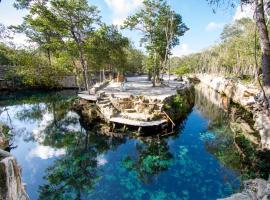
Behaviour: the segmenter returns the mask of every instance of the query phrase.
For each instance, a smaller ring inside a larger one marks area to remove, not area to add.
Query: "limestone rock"
[[[261,137],[261,147],[270,150],[270,118],[263,113],[265,109],[260,103],[262,98],[262,93],[259,88],[252,87],[248,85],[241,84],[241,83],[233,79],[216,76],[212,75],[204,74],[198,74],[196,77],[204,84],[218,92],[227,96],[234,102],[238,104],[253,114],[255,122],[254,128],[258,131]],[[270,88],[265,91],[267,96],[270,96]]]
[[[255,128],[258,130],[261,137],[261,140],[262,148],[265,148],[270,149],[270,121],[269,117],[265,114],[258,114],[255,120]]]
[[[243,192],[235,194],[234,194],[230,197],[222,199],[223,200],[269,200],[270,198],[270,181],[268,181],[261,179],[252,179],[254,180],[249,180],[244,182],[244,188]]]
[[[21,170],[17,163],[15,158],[11,156],[7,157],[6,157],[0,161],[0,199],[7,200],[29,200],[29,198],[25,190],[21,177]]]

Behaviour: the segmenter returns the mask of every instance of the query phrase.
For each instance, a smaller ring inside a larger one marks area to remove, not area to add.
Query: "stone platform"
[[[175,124],[168,114],[164,113],[164,105],[167,100],[175,96],[179,90],[184,90],[190,88],[188,80],[182,81],[167,80],[165,76],[164,84],[153,88],[151,81],[147,81],[147,76],[140,76],[138,77],[128,77],[126,83],[111,82],[107,83],[104,87],[99,89],[95,93],[87,91],[82,92],[78,94],[79,98],[95,104],[103,119],[109,124],[113,124],[113,128],[116,124],[126,126],[138,127],[138,131],[142,128],[149,128],[154,127],[155,129],[170,128],[172,131]],[[175,76],[170,78],[176,78]]]

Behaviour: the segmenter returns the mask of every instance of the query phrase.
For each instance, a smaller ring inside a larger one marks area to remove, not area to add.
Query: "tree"
[[[144,0],[143,3],[143,8],[133,15],[127,18],[124,24],[123,28],[135,29],[141,31],[143,35],[141,42],[145,43],[146,49],[150,58],[154,59],[152,69],[153,82],[153,86],[155,86],[157,78],[159,77],[160,69],[170,52],[173,47],[179,43],[178,38],[184,34],[188,29],[182,21],[182,19],[180,15],[171,10],[170,6],[163,0]]]
[[[263,82],[264,86],[269,87],[270,87],[270,42],[268,33],[268,29],[266,23],[265,12],[266,14],[266,9],[263,8],[269,8],[270,1],[268,0],[241,0],[242,5],[243,4],[254,4],[255,7],[254,16],[259,33],[260,43],[262,54],[262,64]],[[220,0],[206,0],[211,4],[217,6],[218,6],[222,3],[224,3],[224,1]],[[233,6],[237,5],[238,1],[233,0],[229,0],[228,3]]]
[[[135,73],[143,73],[145,70],[143,64],[143,62],[145,58],[145,56],[142,51],[141,51],[137,49],[132,46],[130,46],[130,47],[126,49],[127,55],[127,64],[126,71],[134,74]]]
[[[257,43],[256,50],[257,57],[261,56],[261,53],[259,45],[259,40],[258,36],[255,32],[255,24],[253,20],[246,18],[242,18],[244,19],[238,20],[233,23],[225,25],[224,29],[220,37],[221,41],[220,44],[211,47],[199,53],[193,54],[179,58],[175,62],[175,57],[173,63],[174,67],[174,71],[180,75],[184,73],[191,72],[199,73],[197,72],[221,74],[228,76],[234,76],[248,80],[252,80],[256,77],[254,81],[257,81],[257,71],[259,70],[255,62],[254,57],[254,41],[255,35]],[[258,63],[260,66],[260,61]]]
[[[83,69],[83,76],[85,88],[87,90],[89,89],[88,72],[88,64],[86,58],[87,39],[94,31],[94,24],[99,22],[100,18],[96,7],[88,5],[86,0],[78,1],[80,0],[50,0],[50,6],[44,1],[33,1],[30,10],[30,14],[25,19],[24,24],[19,28],[24,31],[30,40],[38,44],[41,49],[45,49],[50,63],[51,63],[51,52],[57,48],[61,48],[71,53],[71,56],[77,56]],[[18,1],[21,6],[27,7],[30,1]]]
[[[111,73],[114,69],[114,71],[123,72],[125,68],[127,61],[127,56],[125,50],[129,45],[129,40],[120,33],[116,26],[111,26],[103,25],[94,32],[92,36],[87,39],[87,53],[88,62],[92,64],[95,68],[99,70],[103,70],[108,69]]]
[[[74,48],[76,48],[83,71],[83,75],[85,88],[87,90],[89,89],[88,70],[88,64],[86,60],[86,52],[87,40],[88,36],[94,32],[94,24],[99,22],[100,18],[98,14],[97,8],[94,6],[89,6],[86,0],[53,0],[50,2],[51,6],[51,11],[54,15],[55,19],[50,22],[57,25],[55,28],[58,32],[62,34],[63,38],[73,41],[75,45]]]
[[[24,16],[24,21],[22,25],[18,26],[13,26],[13,28],[19,32],[23,32],[28,37],[30,41],[35,43],[41,51],[44,51],[47,56],[50,65],[52,65],[51,55],[53,51],[55,51],[60,45],[64,45],[62,40],[61,35],[56,29],[55,31],[55,24],[50,23],[55,19],[55,18],[54,14],[46,7],[46,4],[42,3],[36,3],[29,9],[29,13],[25,18]]]
[[[44,3],[48,1],[49,0],[15,0],[14,7],[18,9],[30,8],[29,7],[30,5],[37,2],[40,3]]]

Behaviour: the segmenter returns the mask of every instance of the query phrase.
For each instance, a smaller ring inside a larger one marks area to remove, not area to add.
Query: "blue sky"
[[[225,24],[233,22],[233,20],[246,16],[251,16],[252,12],[250,8],[244,8],[244,11],[238,7],[237,8],[228,10],[222,9],[217,10],[216,14],[213,13],[211,8],[205,0],[168,0],[168,2],[176,12],[182,15],[183,20],[190,29],[180,40],[181,44],[174,49],[173,52],[175,56],[179,56],[197,52],[218,42],[220,34]],[[109,24],[113,23],[115,24],[119,24],[129,15],[130,15],[140,8],[142,4],[142,0],[89,0],[89,3],[97,6],[100,11],[103,21]],[[0,22],[6,25],[19,24],[23,21],[23,16],[27,14],[27,10],[16,10],[12,5],[14,1],[12,0],[3,0],[0,4]],[[139,47],[139,39],[141,35],[139,32],[133,31],[123,31],[123,34],[128,37],[133,41],[135,46]],[[16,40],[19,42],[23,42],[23,36],[17,36]]]

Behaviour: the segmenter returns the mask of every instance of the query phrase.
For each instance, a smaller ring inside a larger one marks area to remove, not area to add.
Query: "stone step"
[[[111,103],[104,103],[102,104],[97,104],[98,106],[103,107],[107,107],[111,105]]]
[[[129,113],[135,113],[137,111],[134,109],[124,109],[124,112]]]
[[[109,101],[104,101],[100,102],[98,102],[96,103],[100,105],[107,104],[111,104],[111,102]]]

